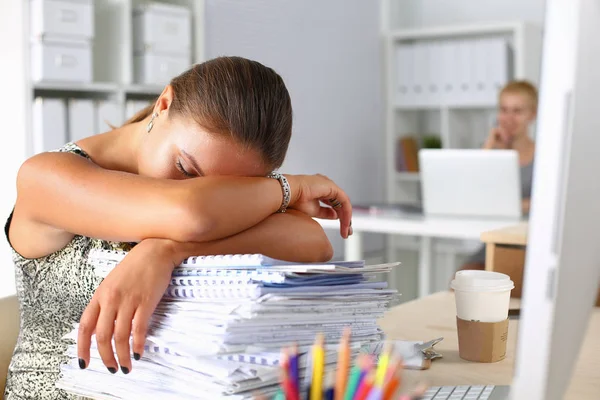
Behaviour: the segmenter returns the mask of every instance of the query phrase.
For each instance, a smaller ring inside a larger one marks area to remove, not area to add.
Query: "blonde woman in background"
[[[529,134],[529,129],[536,117],[538,98],[537,88],[529,81],[512,81],[505,85],[499,94],[499,106],[497,116],[497,126],[491,129],[483,149],[511,149],[517,151],[519,157],[522,204],[522,210],[525,215],[529,213],[532,185],[535,145]],[[477,252],[470,256],[461,269],[485,269],[485,247],[482,246]]]

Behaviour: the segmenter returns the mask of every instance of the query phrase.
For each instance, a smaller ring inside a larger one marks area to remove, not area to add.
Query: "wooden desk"
[[[381,319],[380,324],[390,339],[419,340],[430,340],[441,336],[445,339],[434,347],[443,355],[442,359],[434,360],[430,369],[423,371],[405,371],[407,386],[423,381],[432,386],[471,384],[487,384],[506,385],[512,382],[518,327],[518,320],[510,320],[506,359],[496,363],[475,363],[462,360],[458,354],[458,342],[455,317],[456,311],[453,292],[440,292],[435,294],[394,307]],[[573,377],[565,399],[572,400],[598,399],[600,390],[600,320],[600,309],[594,308],[588,330],[579,359],[573,372]],[[511,299],[511,306],[518,306],[519,299]]]

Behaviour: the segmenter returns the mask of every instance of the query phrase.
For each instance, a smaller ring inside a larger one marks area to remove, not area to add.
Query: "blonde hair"
[[[514,80],[507,83],[501,90],[499,94],[499,98],[505,93],[518,93],[527,96],[530,100],[534,111],[537,110],[538,102],[538,91],[536,87],[530,82],[526,80]]]

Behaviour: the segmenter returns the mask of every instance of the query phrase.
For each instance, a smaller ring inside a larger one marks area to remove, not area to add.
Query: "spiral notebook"
[[[230,270],[241,269],[248,269],[265,268],[293,272],[298,272],[342,270],[349,272],[356,268],[364,268],[365,264],[364,260],[358,261],[334,261],[322,263],[299,263],[280,260],[276,259],[260,254],[228,254],[226,255],[214,255],[189,257],[180,264],[178,268],[184,270],[189,269],[202,271],[205,268],[226,268]],[[89,259],[108,265],[121,262],[128,253],[124,251],[96,249],[92,249],[89,254]]]

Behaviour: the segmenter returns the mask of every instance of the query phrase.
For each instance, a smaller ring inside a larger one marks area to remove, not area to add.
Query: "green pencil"
[[[275,395],[274,400],[286,400],[286,399],[285,395],[281,389],[279,389]]]
[[[354,365],[351,371],[347,386],[345,391],[344,400],[352,400],[357,389],[359,384],[362,372],[361,368],[358,363],[357,365]]]

